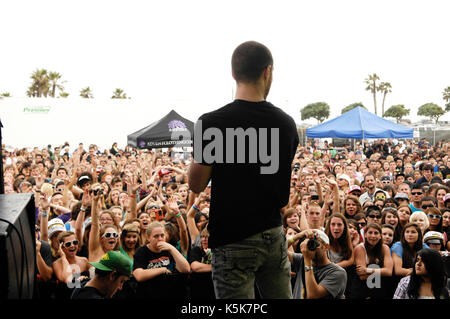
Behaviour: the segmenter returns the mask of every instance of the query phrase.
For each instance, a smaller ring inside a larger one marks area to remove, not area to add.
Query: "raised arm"
[[[198,211],[199,211],[198,207],[200,200],[201,199],[197,196],[200,195],[193,192],[192,191],[189,195],[189,201],[190,203],[192,199],[195,199],[194,203],[190,207],[187,214],[187,226],[192,243],[195,240],[199,234],[199,231],[195,222],[195,216]]]
[[[46,193],[41,197],[40,201],[39,212],[40,223],[41,235],[41,240],[44,241],[48,242],[49,238],[48,237],[48,219],[50,211],[50,205],[48,201]]]
[[[92,220],[91,229],[89,237],[89,246],[88,244],[89,252],[89,260],[92,260],[91,259],[98,250],[101,249],[101,245],[99,235],[100,235],[99,212],[99,207],[100,203],[99,199],[99,195],[94,195],[92,200],[91,209],[91,216]]]
[[[166,205],[166,208],[168,212],[176,217],[177,223],[179,228],[180,244],[181,250],[185,256],[187,256],[189,247],[189,240],[187,231],[187,227],[183,217],[180,211],[176,200],[172,198],[173,199],[169,199]]]
[[[188,181],[190,189],[196,193],[199,193],[203,191],[207,185],[211,177],[212,167],[200,164],[193,161],[190,166],[188,174]]]
[[[89,193],[83,195],[82,204],[78,215],[75,224],[75,232],[76,236],[79,240],[79,246],[78,244],[79,250],[80,250],[83,245],[83,238],[82,233],[83,225],[85,218],[85,214],[87,209],[92,202],[92,195]]]

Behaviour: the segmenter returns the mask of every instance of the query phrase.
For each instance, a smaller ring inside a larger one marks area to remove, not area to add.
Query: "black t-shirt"
[[[71,299],[105,299],[105,296],[100,293],[100,291],[93,287],[87,286],[89,287],[84,286],[86,287],[79,288],[75,288],[72,294]]]
[[[51,253],[51,248],[49,243],[45,241],[41,241],[41,245],[40,252],[42,258],[46,264],[50,267],[52,267],[52,264],[54,260]]]
[[[189,258],[189,262],[191,263],[195,261],[202,263],[209,264],[211,264],[211,253],[210,251],[208,255],[204,250],[204,249],[198,246],[192,248],[191,253]]]
[[[208,229],[210,233],[209,246],[213,248],[240,240],[255,234],[282,224],[280,209],[288,204],[290,186],[291,166],[299,140],[295,122],[292,118],[283,111],[266,101],[254,102],[237,100],[217,110],[202,115],[197,123],[197,128],[201,121],[203,141],[200,146],[196,145],[202,138],[194,138],[194,154],[196,162],[206,165],[212,165],[210,215]],[[244,147],[239,147],[239,138],[233,137],[235,143],[229,133],[233,134],[238,128],[242,130],[242,135],[246,134]],[[214,135],[209,139],[203,135],[208,128],[210,133],[219,130],[221,134]],[[227,147],[234,144],[233,152],[227,151]],[[202,150],[201,154],[196,153],[196,147]],[[213,145],[222,145],[217,147]]]
[[[175,262],[171,254],[167,251],[163,251],[159,253],[152,252],[146,245],[139,247],[134,256],[133,267],[133,271],[138,268],[147,269],[152,269],[165,267],[172,272],[176,271],[175,270]]]

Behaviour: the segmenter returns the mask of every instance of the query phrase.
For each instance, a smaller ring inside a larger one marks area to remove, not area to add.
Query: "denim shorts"
[[[212,249],[212,276],[216,298],[221,299],[255,299],[255,284],[262,299],[291,299],[292,295],[290,271],[290,265],[287,253],[287,244],[282,225],[259,233],[237,242],[220,246],[216,248]]]

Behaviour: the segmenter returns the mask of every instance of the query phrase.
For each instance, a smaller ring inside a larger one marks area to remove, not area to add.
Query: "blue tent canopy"
[[[380,117],[359,106],[338,117],[313,127],[306,130],[306,134],[308,138],[348,138],[361,139],[384,138],[413,138],[413,129],[395,123]]]

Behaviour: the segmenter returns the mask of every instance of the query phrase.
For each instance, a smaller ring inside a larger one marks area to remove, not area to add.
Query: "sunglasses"
[[[384,200],[387,198],[384,196],[378,196],[374,198],[377,200],[381,200],[379,199]]]
[[[388,184],[391,182],[388,180],[383,180],[382,183],[384,184]]]
[[[111,237],[115,238],[119,238],[117,237],[119,236],[117,232],[107,232],[101,237],[107,238],[111,238]]]
[[[428,205],[422,205],[421,208],[424,209],[431,208],[435,206],[430,204]]]
[[[436,219],[441,219],[442,216],[437,214],[429,214],[427,215],[429,218]]]
[[[68,248],[72,246],[73,245],[75,246],[79,244],[79,241],[77,240],[72,240],[74,241],[65,242],[64,245],[67,249]]]
[[[366,226],[366,222],[362,222],[358,223],[360,225],[358,226],[365,227]]]
[[[422,192],[411,192],[412,195],[421,195],[424,193]]]
[[[381,215],[375,214],[371,214],[367,216],[374,219],[377,218],[375,219],[380,219],[381,217]]]

